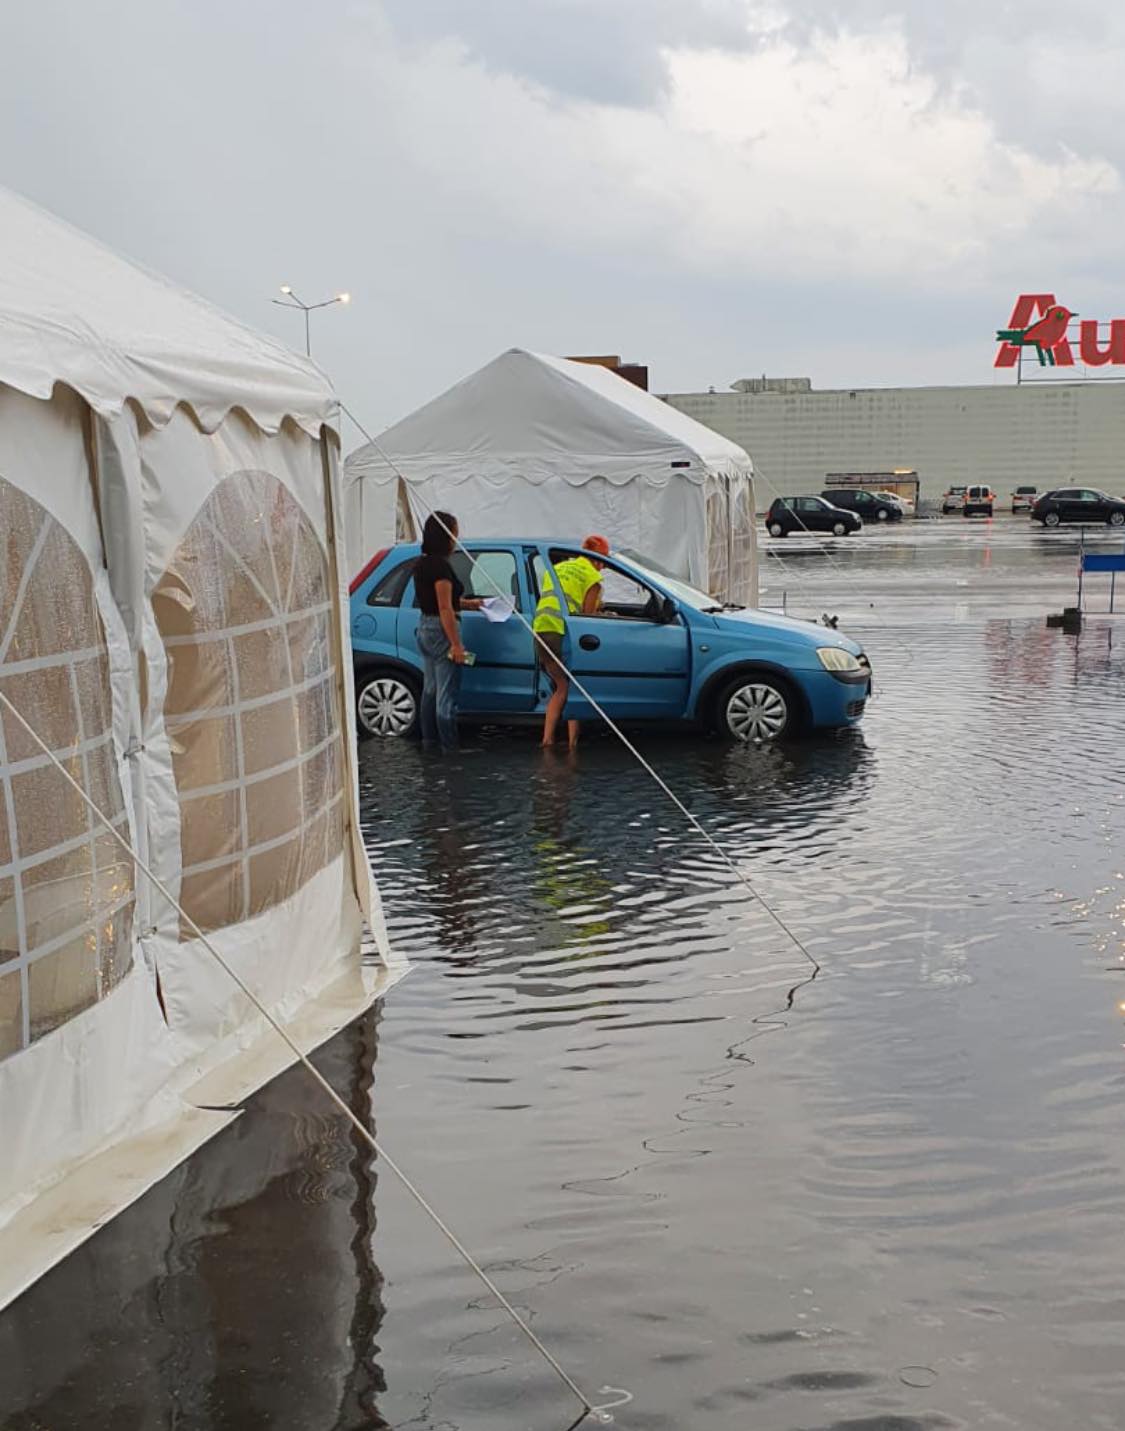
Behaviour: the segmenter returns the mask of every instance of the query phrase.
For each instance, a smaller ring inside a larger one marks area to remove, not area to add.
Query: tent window
[[[205,932],[243,920],[286,900],[342,851],[344,842],[343,751],[332,629],[333,612],[328,565],[316,532],[290,491],[267,472],[236,472],[217,487],[194,521],[152,594],[153,607],[170,667],[164,717],[171,739],[181,815],[182,905]],[[183,923],[180,939],[194,937]]]
[[[108,993],[132,967],[133,865],[18,723],[5,711],[0,719],[0,1059],[65,1023]],[[88,561],[61,525],[24,492],[0,478],[0,545],[5,561],[0,573],[0,687],[115,827],[127,835],[127,820],[112,738],[112,703],[107,650]]]

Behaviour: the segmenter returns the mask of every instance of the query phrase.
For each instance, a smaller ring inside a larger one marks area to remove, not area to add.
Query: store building
[[[1061,485],[1087,485],[1125,496],[1125,383],[1110,381],[1067,382],[1045,381],[972,386],[814,390],[808,378],[762,378],[737,381],[731,391],[661,394],[669,404],[747,449],[754,463],[759,506],[766,506],[773,496],[820,492],[829,473],[917,470],[923,505],[935,502],[949,485],[987,481],[1003,499],[1018,484],[1033,483],[1042,490]]]

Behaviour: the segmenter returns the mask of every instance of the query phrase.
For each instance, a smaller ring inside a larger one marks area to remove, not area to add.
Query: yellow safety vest
[[[601,574],[588,558],[579,556],[554,564],[570,614],[579,614],[588,591],[602,580]],[[566,628],[550,571],[543,571],[543,591],[536,608],[533,623],[533,631],[564,633]]]

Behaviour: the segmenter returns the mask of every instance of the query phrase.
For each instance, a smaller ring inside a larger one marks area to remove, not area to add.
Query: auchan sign
[[[1088,318],[1079,320],[1077,315],[1056,301],[1054,294],[1023,294],[1017,299],[1007,327],[997,331],[998,349],[994,366],[998,368],[1016,367],[1023,349],[1031,349],[1042,366],[1074,366],[1076,362],[1074,347],[1078,349],[1078,361],[1087,366],[1125,365],[1125,319],[1114,319],[1107,323]],[[1079,330],[1076,344],[1071,330],[1075,327]]]

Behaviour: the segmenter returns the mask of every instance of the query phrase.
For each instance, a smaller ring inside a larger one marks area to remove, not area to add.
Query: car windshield
[[[635,569],[639,575],[656,581],[677,599],[697,610],[710,610],[718,605],[716,598],[700,591],[667,570],[655,559],[627,548],[613,554]]]

